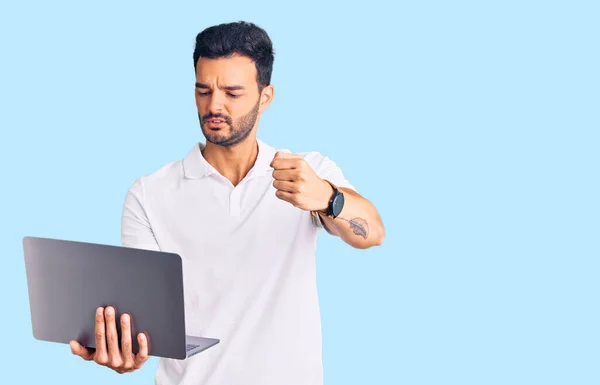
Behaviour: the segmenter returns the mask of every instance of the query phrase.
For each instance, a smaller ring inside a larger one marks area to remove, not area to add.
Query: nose
[[[208,108],[210,113],[214,114],[223,113],[224,107],[224,96],[221,92],[217,91],[214,91],[209,97],[209,101]]]

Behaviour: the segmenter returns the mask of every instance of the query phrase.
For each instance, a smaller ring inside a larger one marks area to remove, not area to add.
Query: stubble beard
[[[202,117],[198,114],[202,131],[207,141],[213,144],[225,147],[231,147],[236,145],[243,141],[248,137],[255,125],[258,117],[258,113],[260,105],[260,99],[253,108],[245,115],[241,117],[233,125],[231,119],[229,116],[218,114],[207,114]],[[229,134],[225,135],[205,128],[207,121],[213,118],[223,119],[229,127]]]

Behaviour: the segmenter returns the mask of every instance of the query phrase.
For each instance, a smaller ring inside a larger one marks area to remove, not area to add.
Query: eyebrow
[[[240,85],[233,85],[229,86],[225,86],[220,88],[230,91],[245,90],[245,87],[244,87]],[[210,88],[209,86],[203,83],[200,83],[196,82],[195,84],[196,88]]]

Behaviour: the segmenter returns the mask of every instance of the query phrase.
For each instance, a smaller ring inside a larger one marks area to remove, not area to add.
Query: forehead
[[[224,84],[228,85],[235,84],[240,84],[249,85],[252,83],[256,83],[257,71],[254,63],[250,58],[238,55],[234,55],[230,57],[214,59],[206,58],[200,58],[197,63],[196,74],[196,81],[211,85],[216,83],[218,85]]]

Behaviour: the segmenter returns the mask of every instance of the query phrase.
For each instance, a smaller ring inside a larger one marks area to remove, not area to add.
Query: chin
[[[207,129],[203,128],[202,130],[204,135],[207,139],[210,138],[211,140],[220,141],[225,140],[230,136],[228,135],[229,131],[228,128],[211,129],[209,128]]]
[[[231,138],[228,136],[213,132],[209,132],[205,134],[205,136],[206,140],[211,143],[216,145],[228,147],[229,141],[230,143]]]

